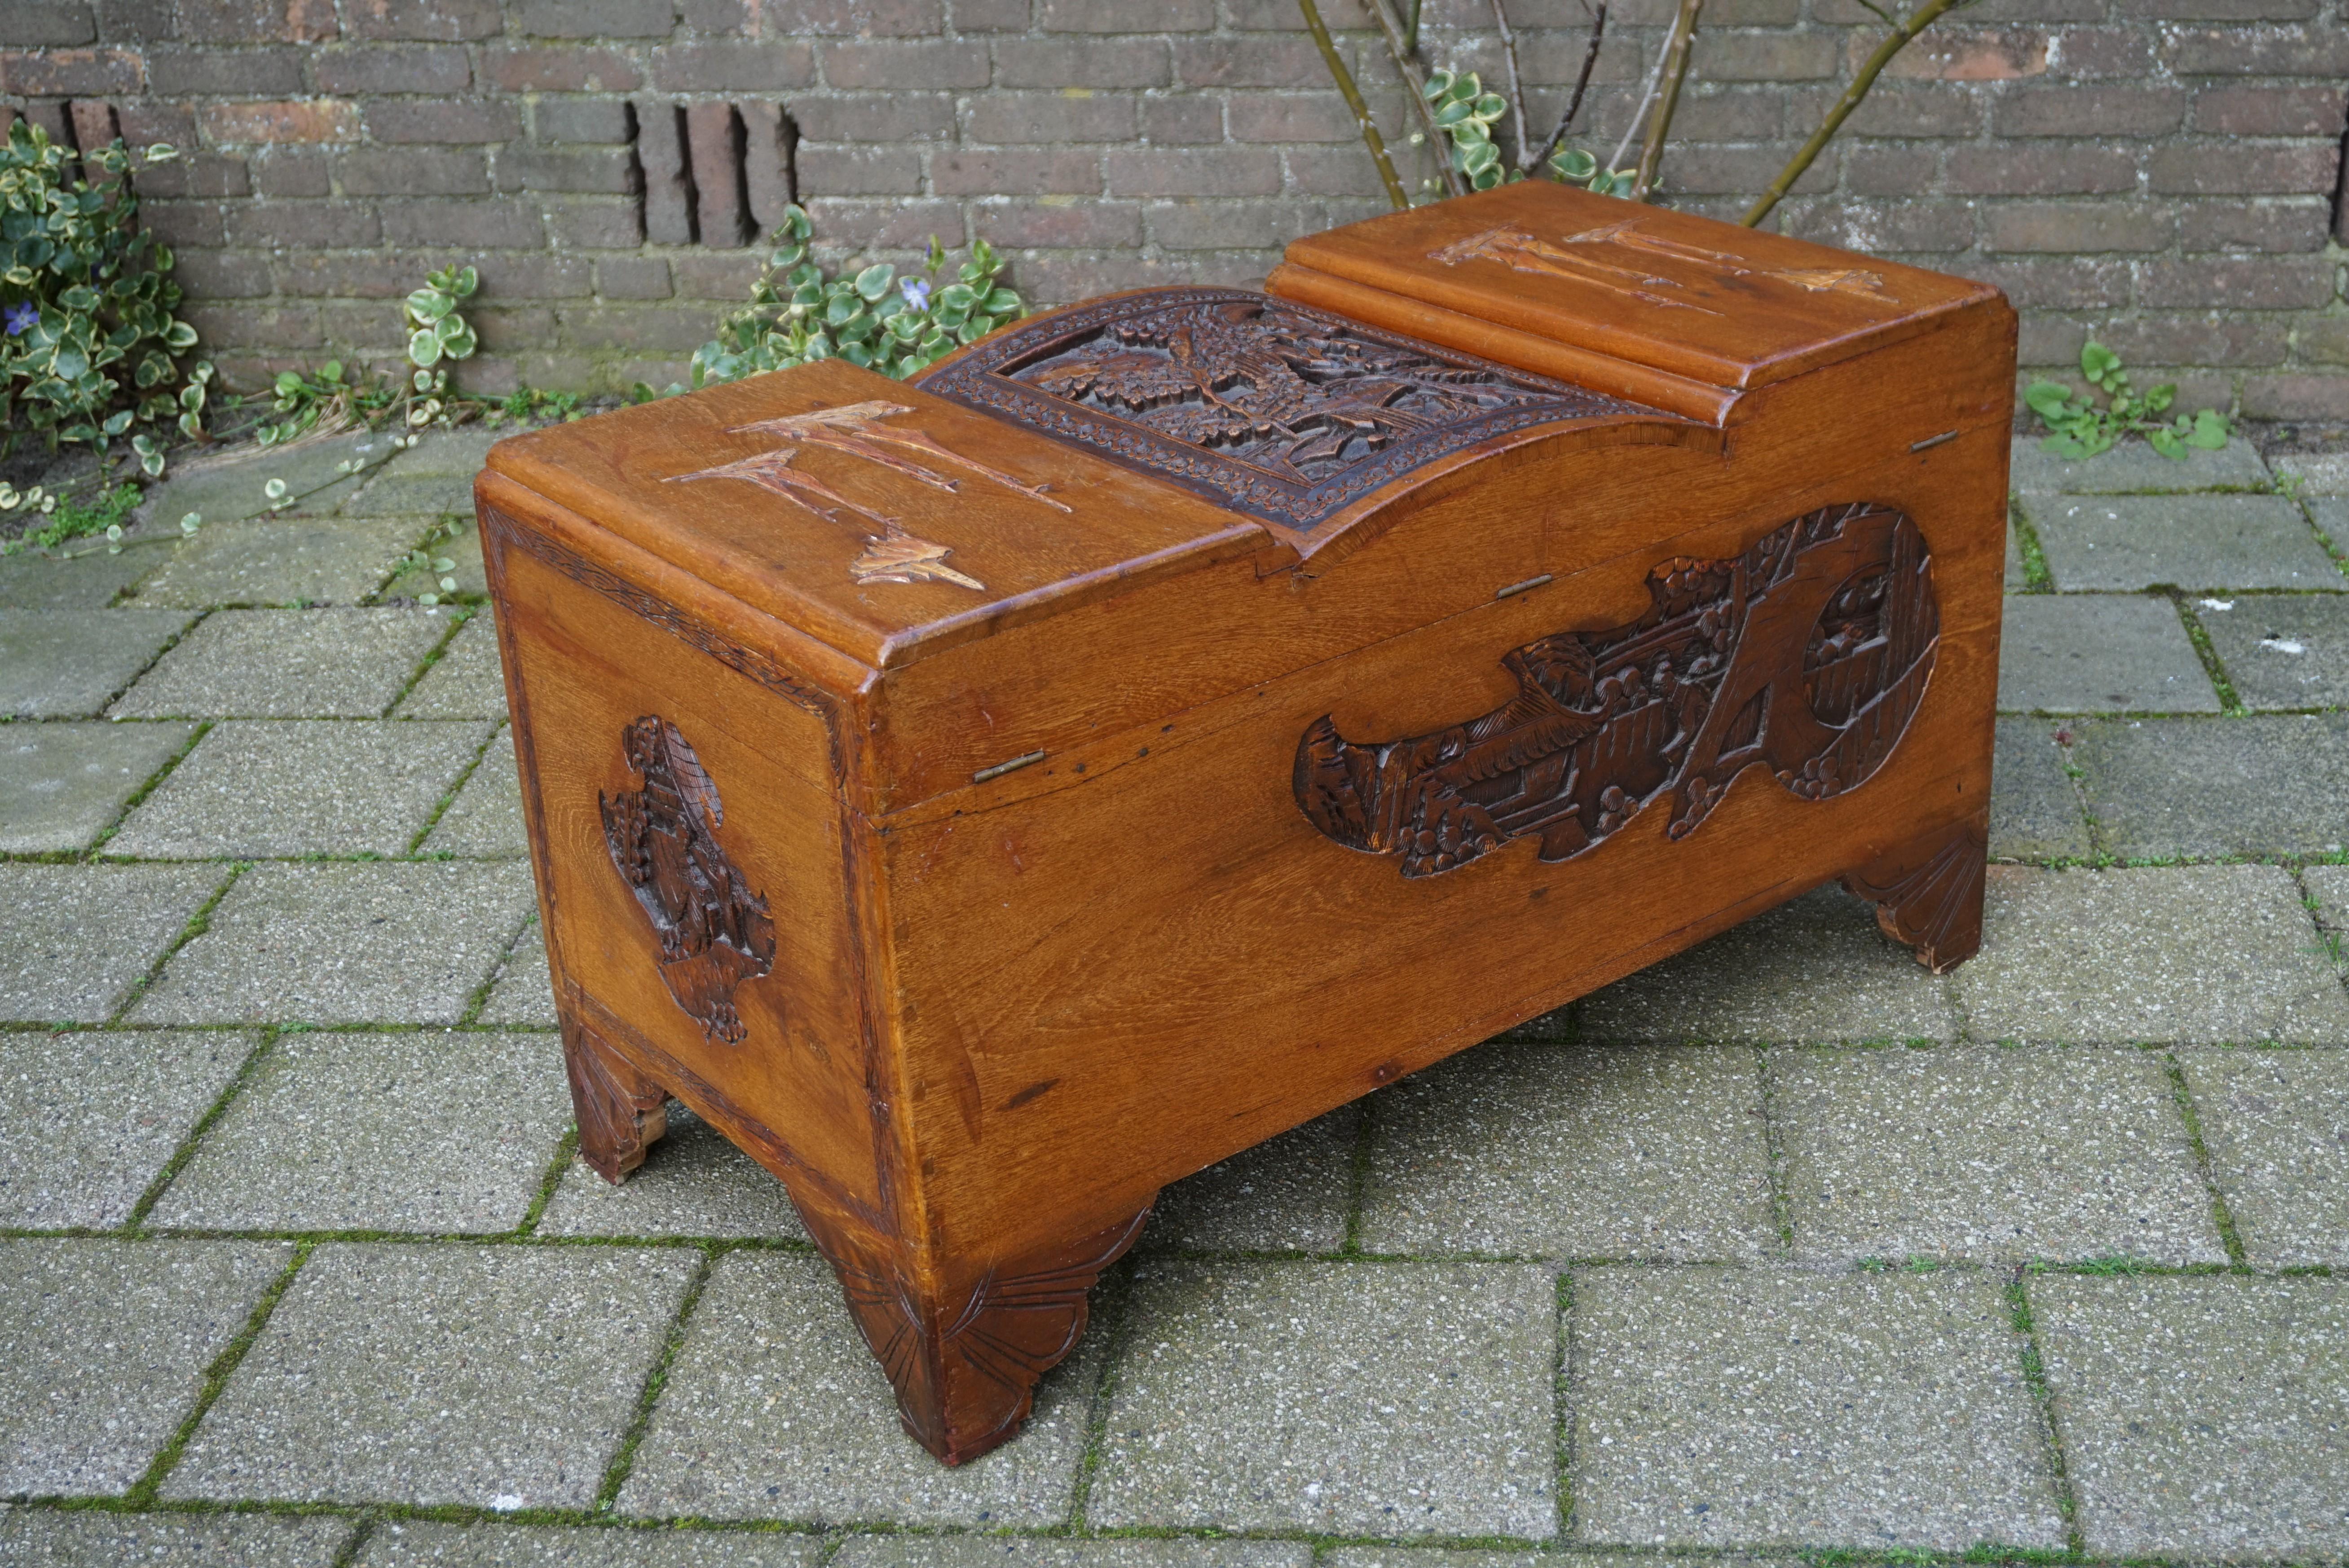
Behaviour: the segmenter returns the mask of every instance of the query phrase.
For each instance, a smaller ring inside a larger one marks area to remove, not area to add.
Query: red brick
[[[338,26],[331,0],[179,0],[179,35],[188,40],[205,43],[316,42],[337,36]]]
[[[644,227],[647,239],[655,244],[685,244],[692,241],[695,214],[689,186],[689,164],[684,116],[679,107],[656,100],[639,100],[635,107],[636,125],[636,155],[643,198]]]
[[[2248,418],[2349,421],[2349,376],[2298,375],[2252,376],[2246,378],[2241,392],[2241,413]]]
[[[919,150],[906,147],[844,146],[801,142],[794,161],[802,195],[915,195],[923,191],[923,170]],[[994,153],[970,154],[951,155],[964,159],[1016,156]]]
[[[232,343],[247,349],[294,350],[318,346],[322,343],[316,312],[309,306],[236,305],[201,301],[185,304],[175,313],[196,328],[204,344]]]
[[[2349,316],[2330,316],[2302,323],[2297,334],[2297,347],[2302,358],[2316,364],[2349,366]]]
[[[1243,93],[1233,95],[1226,110],[1231,139],[1242,142],[1350,142],[1358,140],[1361,133],[1350,108],[1335,91],[1294,94]]]
[[[943,30],[944,10],[940,0],[766,0],[763,28],[771,36],[854,36],[927,37]]]
[[[940,201],[864,200],[853,198],[820,198],[808,203],[817,238],[832,254],[874,249],[919,250],[934,233],[951,250],[965,242],[967,227],[960,204]]]
[[[985,49],[957,39],[860,41],[825,45],[821,52],[823,80],[834,88],[945,88],[986,87],[992,72]]]
[[[1098,201],[991,201],[975,204],[970,210],[971,230],[999,248],[1133,249],[1143,244],[1143,233],[1138,207],[1133,204]]]
[[[312,57],[313,78],[320,90],[331,93],[419,93],[449,94],[462,92],[471,85],[471,72],[466,51],[460,47],[429,46],[337,47],[318,50]]]
[[[653,85],[665,90],[683,92],[736,91],[762,93],[812,85],[815,79],[813,50],[803,42],[698,42],[659,48],[651,52]]]
[[[1837,39],[1826,35],[1794,32],[1706,30],[1699,33],[1692,54],[1692,73],[1709,82],[1743,81],[1803,81],[1834,77],[1838,72]]]
[[[625,144],[632,135],[629,107],[619,99],[597,98],[567,98],[552,97],[536,99],[531,109],[533,137],[543,143],[574,143],[593,145]]]
[[[1671,132],[1676,142],[1766,140],[1779,137],[1784,119],[1781,109],[1790,95],[1783,88],[1741,87],[1723,88],[1692,84],[1678,106]],[[1382,126],[1402,123],[1408,108],[1399,94],[1390,98],[1376,94],[1371,99],[1372,111]],[[1514,146],[1514,135],[1505,138],[1505,145]],[[1806,115],[1806,128],[1818,117]]]
[[[226,211],[226,233],[231,245],[272,248],[347,249],[377,244],[382,234],[377,212],[371,203],[332,201],[239,202]]]
[[[747,297],[763,259],[713,252],[703,247],[679,253],[668,259],[675,295],[681,298],[738,303]]]
[[[931,157],[930,176],[934,190],[940,195],[966,196],[1100,195],[1103,187],[1101,154],[1096,150],[1042,149],[939,150]]]
[[[734,174],[737,169],[734,139],[740,122],[731,105],[706,100],[687,105],[685,117],[697,211],[697,240],[707,248],[735,249],[748,244],[752,232],[743,191]]]
[[[549,46],[508,46],[486,52],[482,62],[489,82],[501,90],[510,92],[604,92],[630,90],[641,80],[638,66],[629,56],[614,48]]]
[[[2129,364],[2220,366],[2282,365],[2289,350],[2286,323],[2272,316],[2145,314],[2104,324],[2098,338]]]
[[[2189,96],[2183,88],[2168,87],[2112,87],[2052,86],[2018,90],[1993,106],[1991,127],[1994,135],[2024,137],[2058,136],[2106,139],[2154,137],[2174,131],[2182,120]]]
[[[97,0],[100,36],[117,43],[150,43],[170,39],[177,30],[178,19],[172,0]]]
[[[1975,138],[1982,131],[1984,95],[1971,87],[1955,83],[1879,84],[1847,122],[1842,134],[1855,137],[1918,138]],[[1828,101],[1803,117],[1794,131],[1800,135],[1822,121],[1836,95],[1824,88],[1816,97]],[[1673,134],[1680,133],[1676,117]]]
[[[498,151],[496,161],[496,188],[504,192],[572,192],[599,194],[626,194],[636,190],[636,173],[625,148],[584,148],[548,150],[511,144]]]
[[[709,322],[698,315],[667,306],[626,306],[601,305],[587,309],[574,308],[561,313],[565,335],[582,347],[616,347],[688,354],[709,337]]]
[[[1969,264],[1968,275],[2002,289],[2018,308],[2092,309],[2117,306],[2127,304],[2130,277],[2128,263],[2105,258],[1990,259]]]
[[[2318,15],[2321,0],[2119,0],[2116,12],[2120,16],[2175,20],[2255,22],[2300,20]]]
[[[507,299],[533,301],[586,297],[592,294],[592,270],[588,259],[572,256],[508,253],[482,256],[480,266],[481,299],[489,306]]]
[[[1785,222],[1783,232],[1837,247],[1874,255],[1948,253],[1967,249],[1974,240],[1975,218],[1970,204],[1957,201],[1911,200],[1887,201],[1817,201],[1801,202]]]
[[[2331,204],[2321,198],[2251,199],[2216,197],[2185,202],[2180,247],[2188,253],[2245,249],[2274,253],[2313,253],[2323,250],[2332,216]]]
[[[407,99],[378,100],[367,108],[366,125],[372,138],[379,142],[472,144],[505,142],[522,135],[520,107],[509,100],[475,98],[436,101]]]
[[[254,253],[190,249],[175,251],[174,279],[192,299],[215,300],[267,296],[275,291],[269,266]]]
[[[128,146],[140,149],[161,141],[186,152],[198,146],[193,113],[187,106],[160,102],[150,97],[126,98],[117,105],[118,124]]]
[[[543,201],[543,217],[557,245],[586,249],[634,249],[645,242],[641,208],[636,201],[596,198],[572,198]]]
[[[471,40],[492,36],[502,30],[502,21],[498,0],[343,0],[344,30],[350,36],[361,38],[452,42]]]
[[[963,131],[966,141],[986,144],[1019,143],[1131,142],[1137,133],[1137,99],[1128,94],[1096,94],[1083,89],[1063,94],[1007,92],[971,97],[965,108]]]
[[[2035,28],[2003,28],[1951,27],[1935,26],[1903,49],[1886,68],[1889,76],[1959,82],[2004,81],[2044,75],[2049,70],[2051,47],[2048,34]],[[1854,69],[1869,56],[1881,39],[1880,26],[1854,32],[1847,46]]]
[[[140,210],[140,225],[171,246],[219,246],[224,242],[224,228],[220,206],[212,202],[142,201]]]
[[[486,193],[490,188],[483,156],[477,151],[407,149],[364,150],[344,153],[336,161],[336,173],[345,193],[358,195],[463,195]]]
[[[1994,143],[1985,146],[1954,148],[1949,155],[1945,188],[1957,194],[2020,195],[2090,194],[2136,191],[2137,184],[2137,155],[2126,150],[2088,147]]]
[[[250,162],[253,193],[264,197],[300,199],[321,199],[332,194],[333,187],[326,152],[317,147],[281,145],[256,148]]]
[[[1278,31],[1303,32],[1302,14],[1293,0],[1224,0],[1225,26],[1235,32]],[[1321,0],[1319,8],[1327,26],[1334,31],[1369,29],[1376,25],[1361,0]],[[1510,15],[1520,34],[1520,47],[1524,48],[1527,30],[1562,25],[1557,19],[1544,19],[1539,14],[1543,6],[1520,4],[1510,7]],[[1619,26],[1628,22],[1630,11],[1620,1],[1609,13]],[[1432,9],[1423,12],[1423,20],[1432,20]]]
[[[2181,261],[2138,263],[2138,303],[2150,307],[2220,307],[2240,309],[2316,308],[2329,303],[2333,294],[2333,263],[2322,258],[2214,256]]]
[[[1168,260],[1145,258],[1128,251],[1100,253],[1071,251],[1024,253],[1016,260],[1012,282],[1033,304],[1041,306],[1071,302],[1118,290],[1183,285],[1196,281],[1198,258],[1188,256]]]
[[[1057,88],[1069,86],[1137,88],[1168,86],[1172,79],[1172,57],[1168,42],[1158,38],[1112,38],[1055,37],[1037,39],[1005,39],[995,46],[994,82],[1004,88]]]
[[[1174,74],[1178,82],[1195,87],[1267,87],[1288,89],[1329,79],[1325,66],[1313,44],[1308,38],[1278,36],[1251,36],[1247,37],[1175,39],[1173,44]]]
[[[2118,201],[1996,203],[1986,208],[1983,214],[1983,248],[1990,252],[2084,253],[2167,250],[2174,240],[2178,224],[2174,211],[2167,204],[2150,205],[2130,199]]]
[[[630,37],[666,37],[675,28],[675,0],[507,0],[507,30],[520,36],[572,38]]]
[[[510,306],[500,308],[481,308],[471,313],[471,320],[480,337],[482,348],[492,355],[541,346],[552,340],[558,330],[555,310],[543,306]]]
[[[1164,146],[1212,143],[1225,139],[1222,100],[1206,95],[1185,94],[1163,98],[1145,98],[1142,103],[1142,126],[1143,138],[1152,144]]]
[[[396,245],[459,247],[467,251],[533,249],[544,246],[544,229],[537,212],[525,203],[503,201],[411,199],[385,201],[379,205],[385,242]]]
[[[0,14],[0,44],[28,48],[81,46],[94,43],[98,36],[97,24],[88,5],[81,0],[16,0]]]
[[[1661,189],[1671,195],[1733,194],[1749,197],[1767,187],[1797,150],[1792,142],[1774,147],[1729,147],[1699,145],[1668,150],[1661,170]],[[1833,160],[1822,160],[1805,173],[1794,189],[1804,193],[1824,192],[1833,187]]]
[[[1151,237],[1161,248],[1172,251],[1278,249],[1300,233],[1315,232],[1332,226],[1332,221],[1319,204],[1286,201],[1238,201],[1195,200],[1150,203],[1143,209]]]
[[[2154,36],[2139,28],[2079,27],[2060,30],[2053,36],[2050,65],[2052,73],[2066,78],[2146,77],[2155,74]]]
[[[2211,26],[2161,29],[2163,57],[2171,69],[2182,75],[2262,75],[2338,77],[2349,73],[2349,29],[2337,26]]]
[[[298,94],[305,89],[301,55],[295,50],[272,48],[223,50],[160,48],[148,51],[146,61],[149,90],[160,94],[244,95],[257,97],[282,97]]]
[[[1940,155],[1932,149],[1860,145],[1847,146],[1843,152],[1843,190],[1857,195],[1909,196],[1935,187]]]
[[[1214,0],[1037,0],[1036,24],[1042,31],[1117,34],[1143,34],[1204,32],[1216,26]]]
[[[1265,150],[1221,149],[1202,151],[1111,150],[1105,159],[1110,189],[1114,195],[1144,197],[1202,196],[1231,197],[1276,194],[1281,189],[1281,167],[1278,154]]]
[[[767,9],[762,0],[755,13],[749,0],[681,0],[680,15],[686,28],[698,32],[728,36],[748,36],[755,31],[755,18]]]
[[[949,139],[954,128],[954,100],[946,94],[902,92],[805,96],[793,100],[791,109],[803,137],[814,141],[882,143]]]
[[[103,95],[133,93],[140,89],[144,77],[143,59],[136,51],[117,47],[0,53],[0,90],[24,95]]]
[[[2150,188],[2154,192],[2224,195],[2299,194],[2330,196],[2336,185],[2342,152],[2339,142],[2305,142],[2297,144],[2172,146],[2157,150],[2149,162]]]
[[[351,142],[359,139],[360,123],[357,106],[349,100],[320,98],[304,100],[206,104],[199,109],[199,122],[207,139],[217,144],[290,143],[326,144]]]
[[[605,298],[626,299],[665,299],[672,296],[673,290],[667,261],[656,257],[615,257],[599,260],[595,271],[597,293]]]
[[[2344,104],[2349,104],[2349,90],[2337,84],[2324,87],[2251,86],[2206,87],[2196,96],[2191,129],[2208,133],[2249,136],[2340,136],[2344,125]]]
[[[2091,335],[2084,325],[2057,316],[2034,312],[2023,315],[2019,325],[2018,356],[2023,366],[2077,366],[2079,354]]]

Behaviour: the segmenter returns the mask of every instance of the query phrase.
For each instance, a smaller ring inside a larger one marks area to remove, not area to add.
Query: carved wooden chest
[[[902,386],[833,361],[527,435],[497,446],[477,488],[583,1154],[615,1181],[640,1161],[673,1095],[735,1140],[788,1186],[923,1445],[955,1463],[1013,1434],[1037,1377],[1074,1345],[1092,1281],[1134,1238],[1162,1186],[1839,876],[1937,968],[1977,944],[2002,567],[2014,317],[1990,287],[1538,183],[1392,215],[1299,242],[1263,293],[1183,287],[1111,297],[1027,320]]]

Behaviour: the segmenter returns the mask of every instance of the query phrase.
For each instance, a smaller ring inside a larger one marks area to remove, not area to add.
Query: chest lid
[[[1301,269],[1366,287],[1347,292],[1348,312],[1390,325],[1425,325],[1414,303],[1715,387],[1754,388],[1917,335],[1954,311],[1995,296],[1990,286],[1706,218],[1599,196],[1544,181],[1528,181],[1341,227],[1291,242],[1282,273]],[[1290,293],[1277,272],[1273,290]],[[1389,308],[1371,290],[1393,297]]]

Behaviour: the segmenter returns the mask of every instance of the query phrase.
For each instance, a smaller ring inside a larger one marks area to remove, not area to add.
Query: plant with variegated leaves
[[[1472,191],[1484,191],[1525,178],[1524,172],[1506,167],[1492,132],[1493,126],[1509,113],[1509,104],[1502,95],[1485,90],[1477,73],[1438,70],[1428,77],[1423,90],[1433,110],[1433,123],[1451,144],[1446,156]],[[1635,170],[1605,169],[1597,156],[1578,147],[1562,147],[1551,154],[1544,168],[1555,178],[1602,194],[1629,195],[1635,181]]]
[[[406,421],[411,425],[425,425],[441,413],[448,378],[442,362],[468,359],[478,346],[477,336],[459,308],[479,287],[475,267],[447,268],[429,273],[426,285],[411,293],[403,302],[412,396]]]

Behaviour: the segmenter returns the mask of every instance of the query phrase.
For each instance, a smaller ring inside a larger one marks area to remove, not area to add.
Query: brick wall
[[[1043,303],[1140,284],[1260,278],[1288,236],[1384,210],[1378,181],[1290,0],[0,0],[0,101],[66,135],[174,141],[193,156],[140,177],[151,220],[178,248],[194,321],[233,377],[397,343],[397,301],[431,265],[472,259],[482,273],[475,385],[605,387],[668,376],[757,270],[746,241],[795,190],[833,254],[899,254],[936,232],[953,245],[982,234],[1014,257],[1013,281]],[[1778,218],[1792,232],[1997,282],[2023,310],[2026,364],[2066,362],[2091,331],[2146,370],[2178,368],[2187,395],[2261,416],[2349,418],[2349,253],[2339,215],[2349,0],[1982,0],[1909,50]],[[1733,217],[1816,124],[1877,34],[1856,0],[1711,0],[1667,174],[1673,201]],[[1583,123],[1611,147],[1661,38],[1671,0],[1619,0]],[[1554,115],[1585,44],[1580,0],[1510,0],[1535,108]],[[1488,0],[1426,0],[1430,57],[1500,77]],[[1393,144],[1408,133],[1388,63],[1355,0],[1322,0]]]

